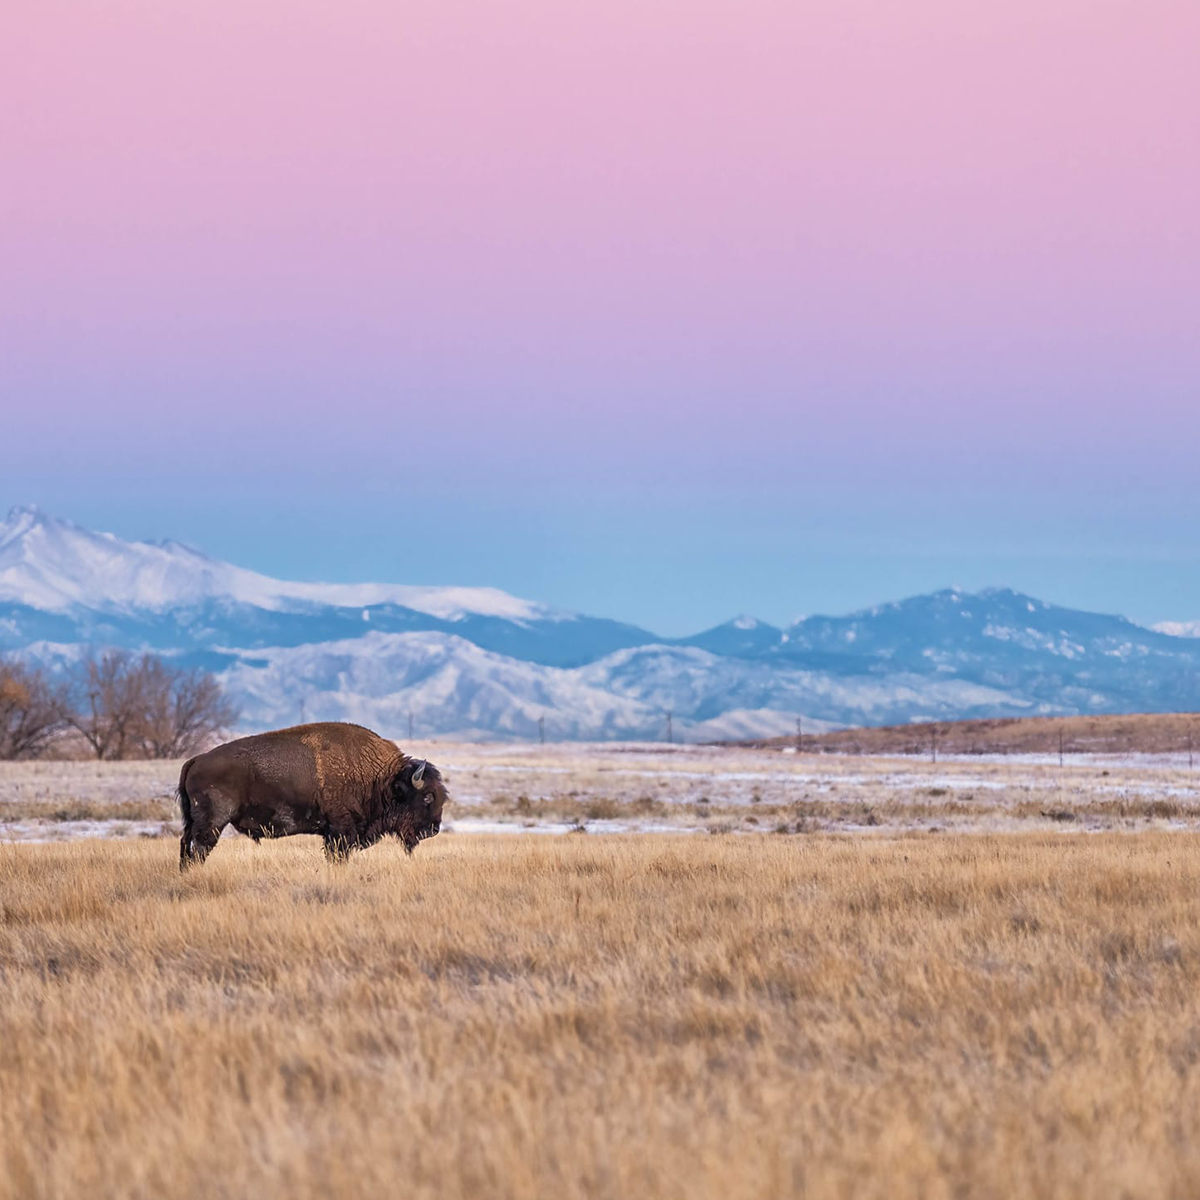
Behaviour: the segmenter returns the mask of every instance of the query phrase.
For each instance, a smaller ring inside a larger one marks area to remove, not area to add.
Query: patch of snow
[[[443,832],[471,834],[528,834],[561,835],[574,833],[601,834],[651,833],[692,834],[703,832],[699,826],[680,826],[633,818],[622,820],[590,820],[578,825],[570,823],[531,820],[516,818],[511,821],[491,820],[476,818],[458,818],[443,825]]]
[[[1168,621],[1154,624],[1151,628],[1156,632],[1179,638],[1200,638],[1200,621]]]
[[[43,843],[103,838],[153,838],[176,835],[174,830],[160,822],[129,821],[120,819],[59,821],[53,820],[31,819],[0,823],[0,842]]]

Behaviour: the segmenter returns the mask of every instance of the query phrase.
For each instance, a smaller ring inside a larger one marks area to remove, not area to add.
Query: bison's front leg
[[[347,859],[351,851],[357,847],[358,841],[352,829],[335,829],[331,828],[323,835],[325,855],[328,861],[332,863],[340,863]]]

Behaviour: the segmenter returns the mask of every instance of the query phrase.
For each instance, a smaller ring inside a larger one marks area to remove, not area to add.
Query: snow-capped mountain
[[[310,583],[279,580],[217,560],[178,542],[133,542],[50,517],[33,507],[13,508],[0,528],[0,652],[39,641],[144,646],[158,651],[199,650],[220,646],[248,647],[293,646],[347,638],[369,631],[404,632],[427,630],[451,632],[488,649],[549,665],[577,665],[613,650],[654,640],[647,632],[619,622],[557,610],[492,588]]]
[[[544,720],[547,736],[556,739],[662,739],[666,732],[666,714],[671,712],[674,732],[681,737],[715,739],[792,733],[798,713],[812,732],[837,724],[908,719],[915,705],[926,716],[1028,708],[1000,691],[949,679],[926,680],[913,676],[836,678],[787,666],[727,658],[689,647],[655,645],[620,651],[574,669],[549,667],[496,655],[460,638],[439,633],[369,634],[352,640],[268,651],[240,657],[220,674],[256,727],[295,720],[298,696],[309,719],[350,719],[378,728],[403,730],[411,712],[419,730],[473,736],[537,737],[539,717]]]
[[[81,608],[107,612],[160,612],[179,607],[192,607],[215,598],[268,611],[280,611],[302,605],[363,609],[381,605],[401,607],[452,622],[471,616],[496,617],[511,621],[557,619],[567,615],[492,588],[417,587],[389,584],[330,584],[281,581],[211,558],[179,542],[131,542],[47,516],[35,506],[12,508],[0,530],[0,600],[51,613],[65,613]]]
[[[1058,712],[1189,711],[1200,707],[1200,642],[1174,638],[1119,617],[1061,608],[1008,589],[991,589],[972,594],[949,589],[843,617],[812,617],[790,628],[779,655],[838,671],[851,670],[855,663],[870,662],[874,671],[906,670],[961,679],[1019,694],[1042,710]]]
[[[219,561],[176,542],[130,542],[27,509],[14,509],[0,529],[0,651],[17,651],[55,668],[68,665],[86,644],[154,649],[215,670],[241,708],[246,729],[310,718],[351,718],[399,734],[411,714],[421,733],[500,737],[536,735],[539,717],[554,738],[655,738],[665,736],[668,711],[677,735],[695,739],[787,733],[800,715],[807,727],[979,716],[1200,708],[1200,642],[1185,625],[1146,629],[1118,617],[1063,609],[1003,588],[971,594],[950,589],[843,616],[811,616],[780,630],[746,615],[686,639],[664,639],[631,625],[557,610],[489,588],[287,582]]]
[[[754,657],[770,652],[780,644],[783,638],[781,630],[752,616],[742,615],[728,622],[682,640],[682,644],[693,646],[718,654],[745,657]]]

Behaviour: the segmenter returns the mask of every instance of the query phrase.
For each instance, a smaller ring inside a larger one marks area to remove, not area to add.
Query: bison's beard
[[[402,816],[395,831],[402,842],[407,854],[411,855],[420,842],[436,835],[438,829],[435,825],[426,824],[421,826],[406,816]]]

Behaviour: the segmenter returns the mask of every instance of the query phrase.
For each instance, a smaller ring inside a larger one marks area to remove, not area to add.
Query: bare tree
[[[216,679],[211,673],[201,670],[185,671],[171,668],[159,658],[146,658],[141,665],[143,698],[145,720],[140,739],[146,756],[154,758],[179,757],[189,754],[230,729],[237,720],[237,710],[224,696]]]
[[[136,658],[125,650],[108,650],[99,655],[90,654],[81,663],[73,680],[71,702],[67,712],[67,720],[82,736],[98,759],[122,759],[130,756],[129,751],[136,743],[136,734],[142,705]]]
[[[41,670],[29,667],[15,660],[0,660],[0,759],[35,758],[65,727],[61,689],[55,687]]]
[[[123,759],[137,757],[175,757],[186,754],[230,728],[237,719],[236,709],[226,701],[215,678],[208,671],[175,669],[158,657],[148,654],[137,657],[123,650],[112,650],[86,658],[77,672],[67,721],[81,734],[98,759]]]

